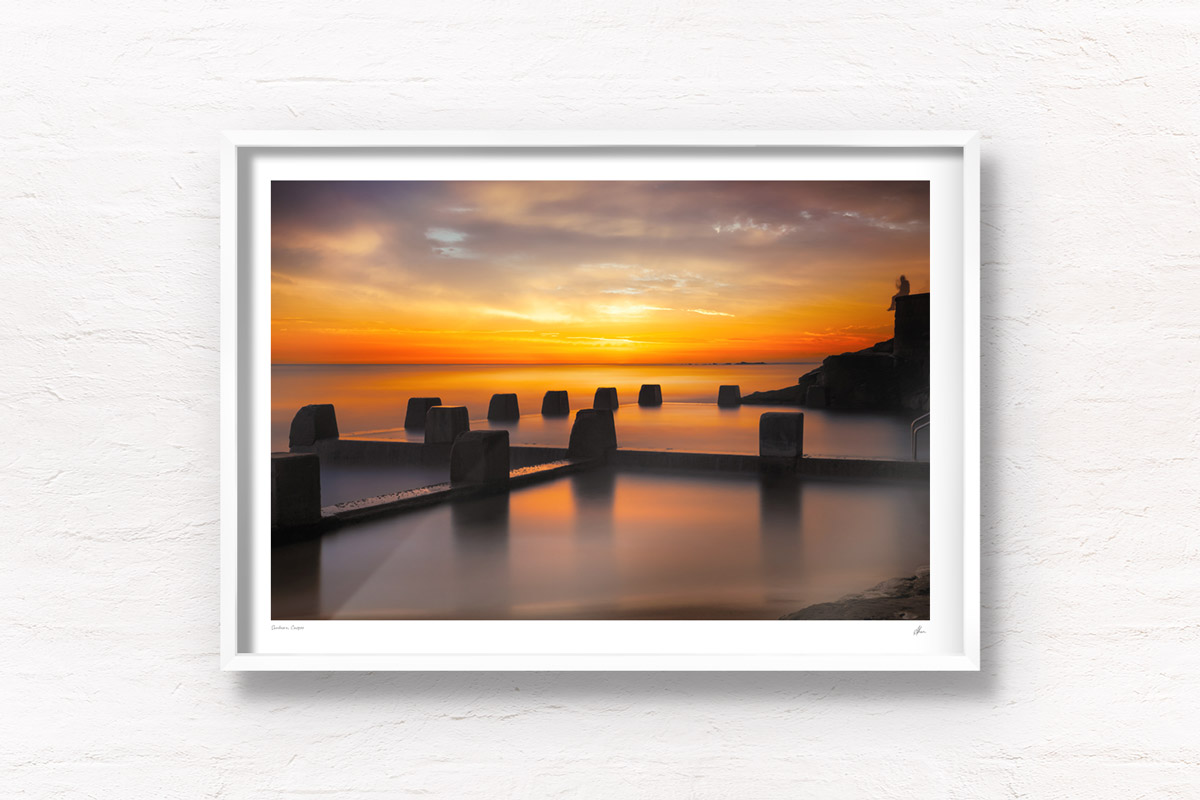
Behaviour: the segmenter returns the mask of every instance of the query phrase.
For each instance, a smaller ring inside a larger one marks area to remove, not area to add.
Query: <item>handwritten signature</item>
[[[913,632],[914,637],[915,636],[928,633],[923,627],[919,624]]]

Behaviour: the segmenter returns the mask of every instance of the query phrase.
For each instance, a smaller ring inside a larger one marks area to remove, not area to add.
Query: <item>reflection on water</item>
[[[703,452],[757,454],[759,416],[767,411],[796,411],[795,407],[745,405],[735,408],[720,408],[713,404],[669,403],[659,407],[622,406],[616,413],[618,443],[622,448]],[[909,419],[898,415],[805,410],[804,447],[806,454],[906,459],[911,457]],[[566,447],[572,419],[531,414],[512,422],[490,422],[485,419],[472,420],[472,429],[507,429],[512,444]],[[343,436],[355,438],[423,441],[423,432],[393,428],[389,430],[344,431]]]
[[[329,402],[335,405],[342,437],[423,441],[423,431],[405,431],[402,426],[409,396],[438,396],[447,405],[466,405],[474,428],[501,428],[509,430],[512,444],[566,447],[572,417],[541,417],[540,408],[545,390],[567,390],[572,411],[590,407],[597,386],[616,386],[621,406],[616,417],[621,448],[756,454],[758,417],[768,410],[796,410],[792,407],[745,406],[722,409],[715,404],[719,384],[739,384],[743,394],[791,385],[815,364],[773,364],[732,366],[365,366],[277,365],[272,367],[272,450],[287,450],[289,423],[297,410],[308,403]],[[807,454],[889,458],[910,458],[909,425],[914,415],[814,410],[805,409],[805,450]],[[516,391],[523,416],[516,422],[488,422],[485,417],[492,393]],[[665,403],[660,407],[638,407],[636,401],[641,383],[660,383]]]
[[[384,467],[322,462],[320,466],[321,492],[321,504],[325,506],[442,483],[449,480],[449,468],[415,465],[400,465]]]
[[[801,488],[799,479],[795,475],[777,474],[763,475],[760,481],[759,514],[761,554],[761,564],[768,585],[775,586],[786,582],[789,575],[802,560],[801,537],[796,535],[801,517]]]
[[[272,550],[272,619],[304,619],[317,617],[322,614],[321,594],[322,579],[321,568],[321,554],[322,546],[320,540],[308,540]]]
[[[439,396],[446,405],[466,405],[473,420],[485,419],[492,393],[517,392],[521,411],[527,415],[540,412],[543,395],[547,390],[567,390],[571,409],[590,408],[596,387],[615,386],[622,404],[635,404],[641,383],[661,383],[664,401],[715,403],[718,386],[723,383],[740,384],[743,393],[789,386],[816,364],[775,364],[767,365],[719,366],[670,365],[666,366],[512,365],[489,366],[451,365],[272,365],[272,449],[285,451],[291,418],[302,405],[327,402],[335,404],[341,431],[369,431],[402,427],[409,396]]]
[[[450,508],[451,532],[454,542],[455,578],[447,590],[454,593],[456,606],[468,617],[489,616],[492,610],[508,608],[510,591],[509,548],[509,495],[505,493],[466,503],[453,504]]]
[[[435,507],[342,529],[318,542],[319,554],[300,556],[287,546],[274,550],[273,585],[276,618],[400,619],[445,618],[773,619],[809,604],[832,600],[928,564],[929,491],[926,483],[866,483],[801,481],[787,477],[646,475],[593,471],[491,498]]]

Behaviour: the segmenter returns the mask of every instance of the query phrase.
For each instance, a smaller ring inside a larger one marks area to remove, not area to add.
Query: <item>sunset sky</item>
[[[887,310],[897,276],[907,274],[913,293],[929,290],[929,202],[926,182],[377,182],[277,181],[272,184],[272,362],[277,363],[661,363],[751,361],[810,361],[890,338],[893,316]]]

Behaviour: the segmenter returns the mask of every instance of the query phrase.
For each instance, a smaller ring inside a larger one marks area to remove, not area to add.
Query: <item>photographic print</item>
[[[930,616],[930,296],[930,183],[926,180],[273,180],[270,184],[270,613],[272,620],[928,620]]]

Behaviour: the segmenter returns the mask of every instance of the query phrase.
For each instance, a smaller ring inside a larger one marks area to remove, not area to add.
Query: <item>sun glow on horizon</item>
[[[272,362],[280,364],[633,364],[813,361],[831,353],[860,349],[891,336],[892,314],[886,310],[896,276],[906,273],[914,292],[928,291],[928,184],[923,182],[780,182],[275,182],[272,187]]]

